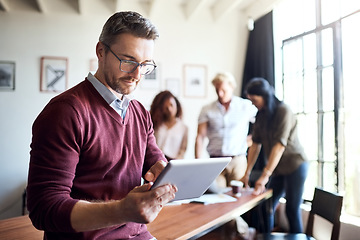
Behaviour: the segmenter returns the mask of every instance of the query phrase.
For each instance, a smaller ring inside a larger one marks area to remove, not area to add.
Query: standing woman
[[[171,92],[166,90],[167,91],[163,91],[156,95],[151,105],[150,112],[154,127],[154,132],[157,144],[163,152],[168,160],[185,158],[184,157],[187,148],[188,138],[188,127],[183,123],[182,118],[182,109],[181,105],[179,101]]]
[[[286,202],[286,214],[289,224],[291,233],[300,233],[303,229],[300,208],[306,178],[308,170],[308,163],[302,147],[298,139],[296,118],[288,106],[278,99],[274,94],[274,90],[266,80],[262,78],[253,78],[246,87],[246,92],[247,96],[258,109],[258,111],[253,129],[252,137],[253,143],[248,152],[248,164],[245,176],[241,179],[248,188],[249,177],[252,169],[256,161],[262,146],[267,160],[267,162],[259,179],[256,181],[253,194],[257,195],[264,191],[266,183],[268,189],[273,189],[273,209],[272,214],[268,218],[268,222],[265,227],[266,232],[271,231],[274,226],[274,218],[273,213],[281,197],[285,194]]]

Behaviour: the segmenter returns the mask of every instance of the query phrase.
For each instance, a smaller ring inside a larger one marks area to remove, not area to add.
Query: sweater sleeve
[[[79,117],[77,113],[69,103],[58,101],[51,101],[40,114],[33,124],[29,171],[27,193],[27,203],[30,217],[35,227],[46,231],[57,232],[74,232],[70,220],[71,211],[77,200],[73,199],[70,195],[76,167],[79,160],[81,136],[81,131]]]
[[[291,132],[293,124],[293,115],[289,107],[288,107],[284,104],[283,104],[278,108],[274,122],[277,124],[273,127],[275,128],[273,136],[274,142],[280,142],[283,146],[287,146],[289,137],[291,134]]]

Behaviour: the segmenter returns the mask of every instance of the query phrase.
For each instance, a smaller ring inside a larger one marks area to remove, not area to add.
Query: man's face
[[[126,95],[132,93],[136,88],[142,77],[140,73],[140,65],[133,73],[127,73],[120,70],[120,62],[108,48],[105,54],[106,46],[100,43],[97,48],[102,48],[102,55],[99,59],[99,76],[97,76],[109,89],[117,93]],[[126,33],[119,35],[111,46],[109,46],[114,53],[122,60],[129,60],[141,63],[148,63],[152,62],[154,46],[154,40],[149,40],[131,35]]]
[[[225,82],[219,82],[215,84],[215,88],[218,98],[218,99],[221,104],[227,103],[232,100],[231,99],[233,95],[233,90],[234,90],[232,86],[229,82],[223,81]]]

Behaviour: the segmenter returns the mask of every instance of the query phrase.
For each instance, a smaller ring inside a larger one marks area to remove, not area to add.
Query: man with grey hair
[[[166,203],[173,199],[178,188],[169,184],[151,190],[152,183],[164,168],[167,162],[164,155],[156,144],[150,114],[139,101],[130,98],[130,94],[134,91],[143,76],[152,72],[156,66],[153,59],[154,41],[158,36],[157,30],[148,19],[135,12],[119,12],[111,16],[105,24],[96,47],[99,67],[93,76],[90,72],[86,79],[74,87],[55,97],[46,105],[33,124],[27,192],[27,204],[30,217],[35,227],[44,231],[44,239],[70,239],[75,240],[108,239],[131,239],[144,240],[155,239],[147,230],[146,224],[153,221]],[[142,177],[149,182],[142,185]]]
[[[246,154],[248,146],[247,138],[249,129],[249,123],[254,121],[257,110],[250,101],[233,95],[233,92],[236,87],[236,81],[232,74],[228,72],[224,72],[216,75],[212,81],[214,88],[219,99],[203,107],[198,119],[198,128],[195,145],[195,157],[201,159],[206,136],[208,139],[207,151],[211,157],[218,157],[231,156],[232,160],[216,180],[216,185],[211,186],[213,190],[215,186],[221,189],[230,186],[230,180],[239,180],[245,172],[246,168]]]

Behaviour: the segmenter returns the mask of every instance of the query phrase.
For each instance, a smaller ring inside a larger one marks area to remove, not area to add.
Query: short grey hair
[[[235,89],[237,85],[236,81],[233,75],[229,72],[221,72],[223,73],[219,73],[213,78],[212,83],[214,85],[220,82],[227,82]]]
[[[145,18],[140,14],[136,12],[128,11],[118,12],[112,15],[107,21],[104,25],[100,36],[99,41],[109,46],[113,43],[116,37],[120,34],[125,33],[129,33],[137,37],[144,38],[150,40],[156,40],[159,36],[158,30],[156,28],[147,18]]]

